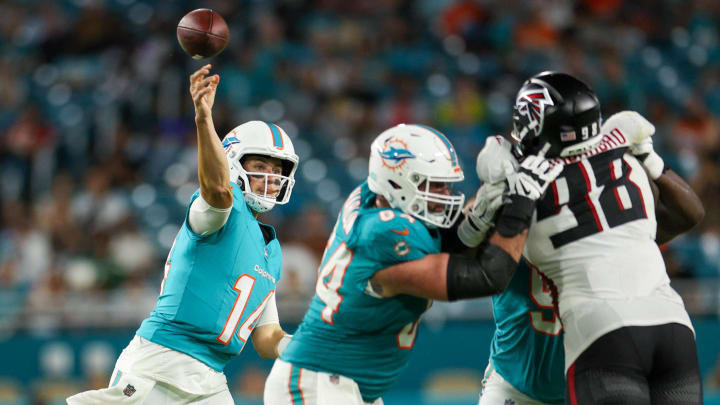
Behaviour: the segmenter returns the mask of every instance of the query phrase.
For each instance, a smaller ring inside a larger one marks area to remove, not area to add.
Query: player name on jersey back
[[[535,218],[529,232],[523,256],[554,282],[558,289],[559,311],[565,332],[566,368],[570,366],[577,356],[597,338],[610,331],[623,326],[659,324],[677,322],[691,326],[689,318],[679,295],[671,288],[660,251],[655,241],[656,225],[654,201],[648,178],[640,162],[628,152],[626,144],[615,135],[604,138],[612,143],[585,154],[582,158],[569,161],[538,204]]]

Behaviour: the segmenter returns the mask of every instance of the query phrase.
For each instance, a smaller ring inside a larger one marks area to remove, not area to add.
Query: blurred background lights
[[[301,168],[302,174],[305,179],[311,182],[317,182],[326,177],[327,172],[327,168],[326,164],[322,161],[318,159],[312,159],[305,161]]]
[[[285,108],[283,104],[279,101],[275,99],[271,99],[264,102],[260,105],[259,110],[260,117],[265,121],[269,122],[274,123],[282,119],[285,113]]]
[[[325,202],[331,202],[337,199],[340,195],[340,189],[338,185],[334,180],[330,179],[322,179],[316,186],[316,194],[318,198]]]
[[[131,197],[133,202],[137,207],[142,209],[147,207],[151,205],[155,200],[156,196],[156,192],[155,188],[151,185],[147,183],[142,183],[134,188],[132,192]]]
[[[165,249],[170,249],[177,234],[179,230],[179,226],[174,224],[168,224],[163,226],[158,233],[158,241],[161,247]]]
[[[427,86],[430,93],[434,96],[438,97],[442,97],[446,96],[450,93],[451,85],[450,81],[446,75],[440,74],[432,74],[427,80]]]

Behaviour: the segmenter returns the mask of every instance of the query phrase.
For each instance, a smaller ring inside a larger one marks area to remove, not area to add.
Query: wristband
[[[461,242],[468,247],[476,247],[483,241],[490,226],[481,220],[474,221],[471,215],[464,218],[458,227],[457,231],[457,235]]]
[[[502,237],[510,238],[520,234],[524,229],[529,228],[536,205],[536,200],[518,195],[510,195],[510,203],[503,207],[502,212],[496,224],[496,230]]]
[[[279,357],[288,345],[292,339],[292,335],[286,334],[280,339],[280,340],[277,345],[276,352],[277,350],[278,357]]]
[[[652,180],[656,180],[658,178],[667,170],[664,162],[662,158],[654,151],[652,151],[641,161],[647,170]]]

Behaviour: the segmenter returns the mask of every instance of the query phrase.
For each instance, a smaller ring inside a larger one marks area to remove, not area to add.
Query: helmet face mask
[[[288,202],[292,188],[295,182],[294,178],[281,174],[263,172],[247,171],[243,165],[244,176],[247,181],[246,185],[243,189],[246,201],[255,212],[264,212],[269,210],[276,204],[284,204]],[[253,179],[256,184],[259,180],[262,186],[257,193],[253,188]],[[271,184],[277,187],[276,191],[271,191]],[[245,158],[249,157],[246,154]]]
[[[568,74],[552,72],[543,72],[527,80],[518,92],[513,110],[513,126],[512,137],[516,144],[515,153],[521,156],[532,154],[544,154],[547,158],[574,156],[591,149],[600,141],[601,116],[600,105],[596,95],[585,83]]]
[[[244,193],[245,201],[252,210],[258,213],[269,211],[277,204],[284,204],[288,202],[295,182],[294,175],[298,165],[299,159],[295,153],[291,140],[283,130],[274,124],[257,121],[250,121],[237,127],[225,136],[223,143],[230,170],[230,180],[238,185]],[[268,172],[248,171],[242,164],[252,155],[280,159],[282,163],[282,174]],[[257,193],[251,189],[251,177],[255,180],[262,180],[264,184],[263,192]],[[269,191],[270,185],[274,182],[281,187],[276,194]]]
[[[417,186],[417,191],[413,199],[408,205],[410,214],[422,219],[429,227],[447,227],[452,225],[457,219],[461,212],[464,201],[464,195],[458,191],[455,191],[452,186],[452,182],[443,182],[439,181],[425,180]],[[448,194],[445,194],[431,191],[431,184],[441,184],[448,190]]]
[[[408,125],[402,124],[385,131],[378,136],[372,144],[369,165],[368,185],[373,192],[384,197],[393,208],[397,208],[421,220],[429,227],[450,227],[457,219],[462,209],[465,196],[461,193],[452,191],[452,184],[463,180],[464,176],[459,164],[454,148],[443,134],[431,128],[419,125]]]

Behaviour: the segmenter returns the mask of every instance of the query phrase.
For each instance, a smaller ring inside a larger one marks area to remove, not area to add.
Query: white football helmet
[[[244,194],[245,201],[253,211],[260,213],[265,212],[273,208],[275,204],[284,204],[288,202],[295,182],[294,175],[298,165],[299,159],[294,150],[292,143],[285,131],[275,124],[261,121],[250,121],[236,127],[225,136],[222,142],[228,161],[231,181],[239,185]],[[282,175],[259,172],[248,172],[242,165],[243,158],[249,155],[261,155],[281,159],[283,163]],[[265,179],[265,191],[261,194],[254,193],[249,186],[249,176]],[[280,182],[281,187],[279,192],[275,197],[268,193],[268,181]]]
[[[462,181],[464,176],[454,148],[447,138],[440,132],[427,126],[415,124],[400,124],[381,133],[372,143],[369,164],[368,184],[371,191],[386,198],[391,206],[416,217],[431,227],[449,228],[456,221],[462,209],[465,197],[462,193],[453,191],[448,194],[430,192],[430,182],[454,183]],[[434,206],[442,206],[442,210],[435,211]]]

